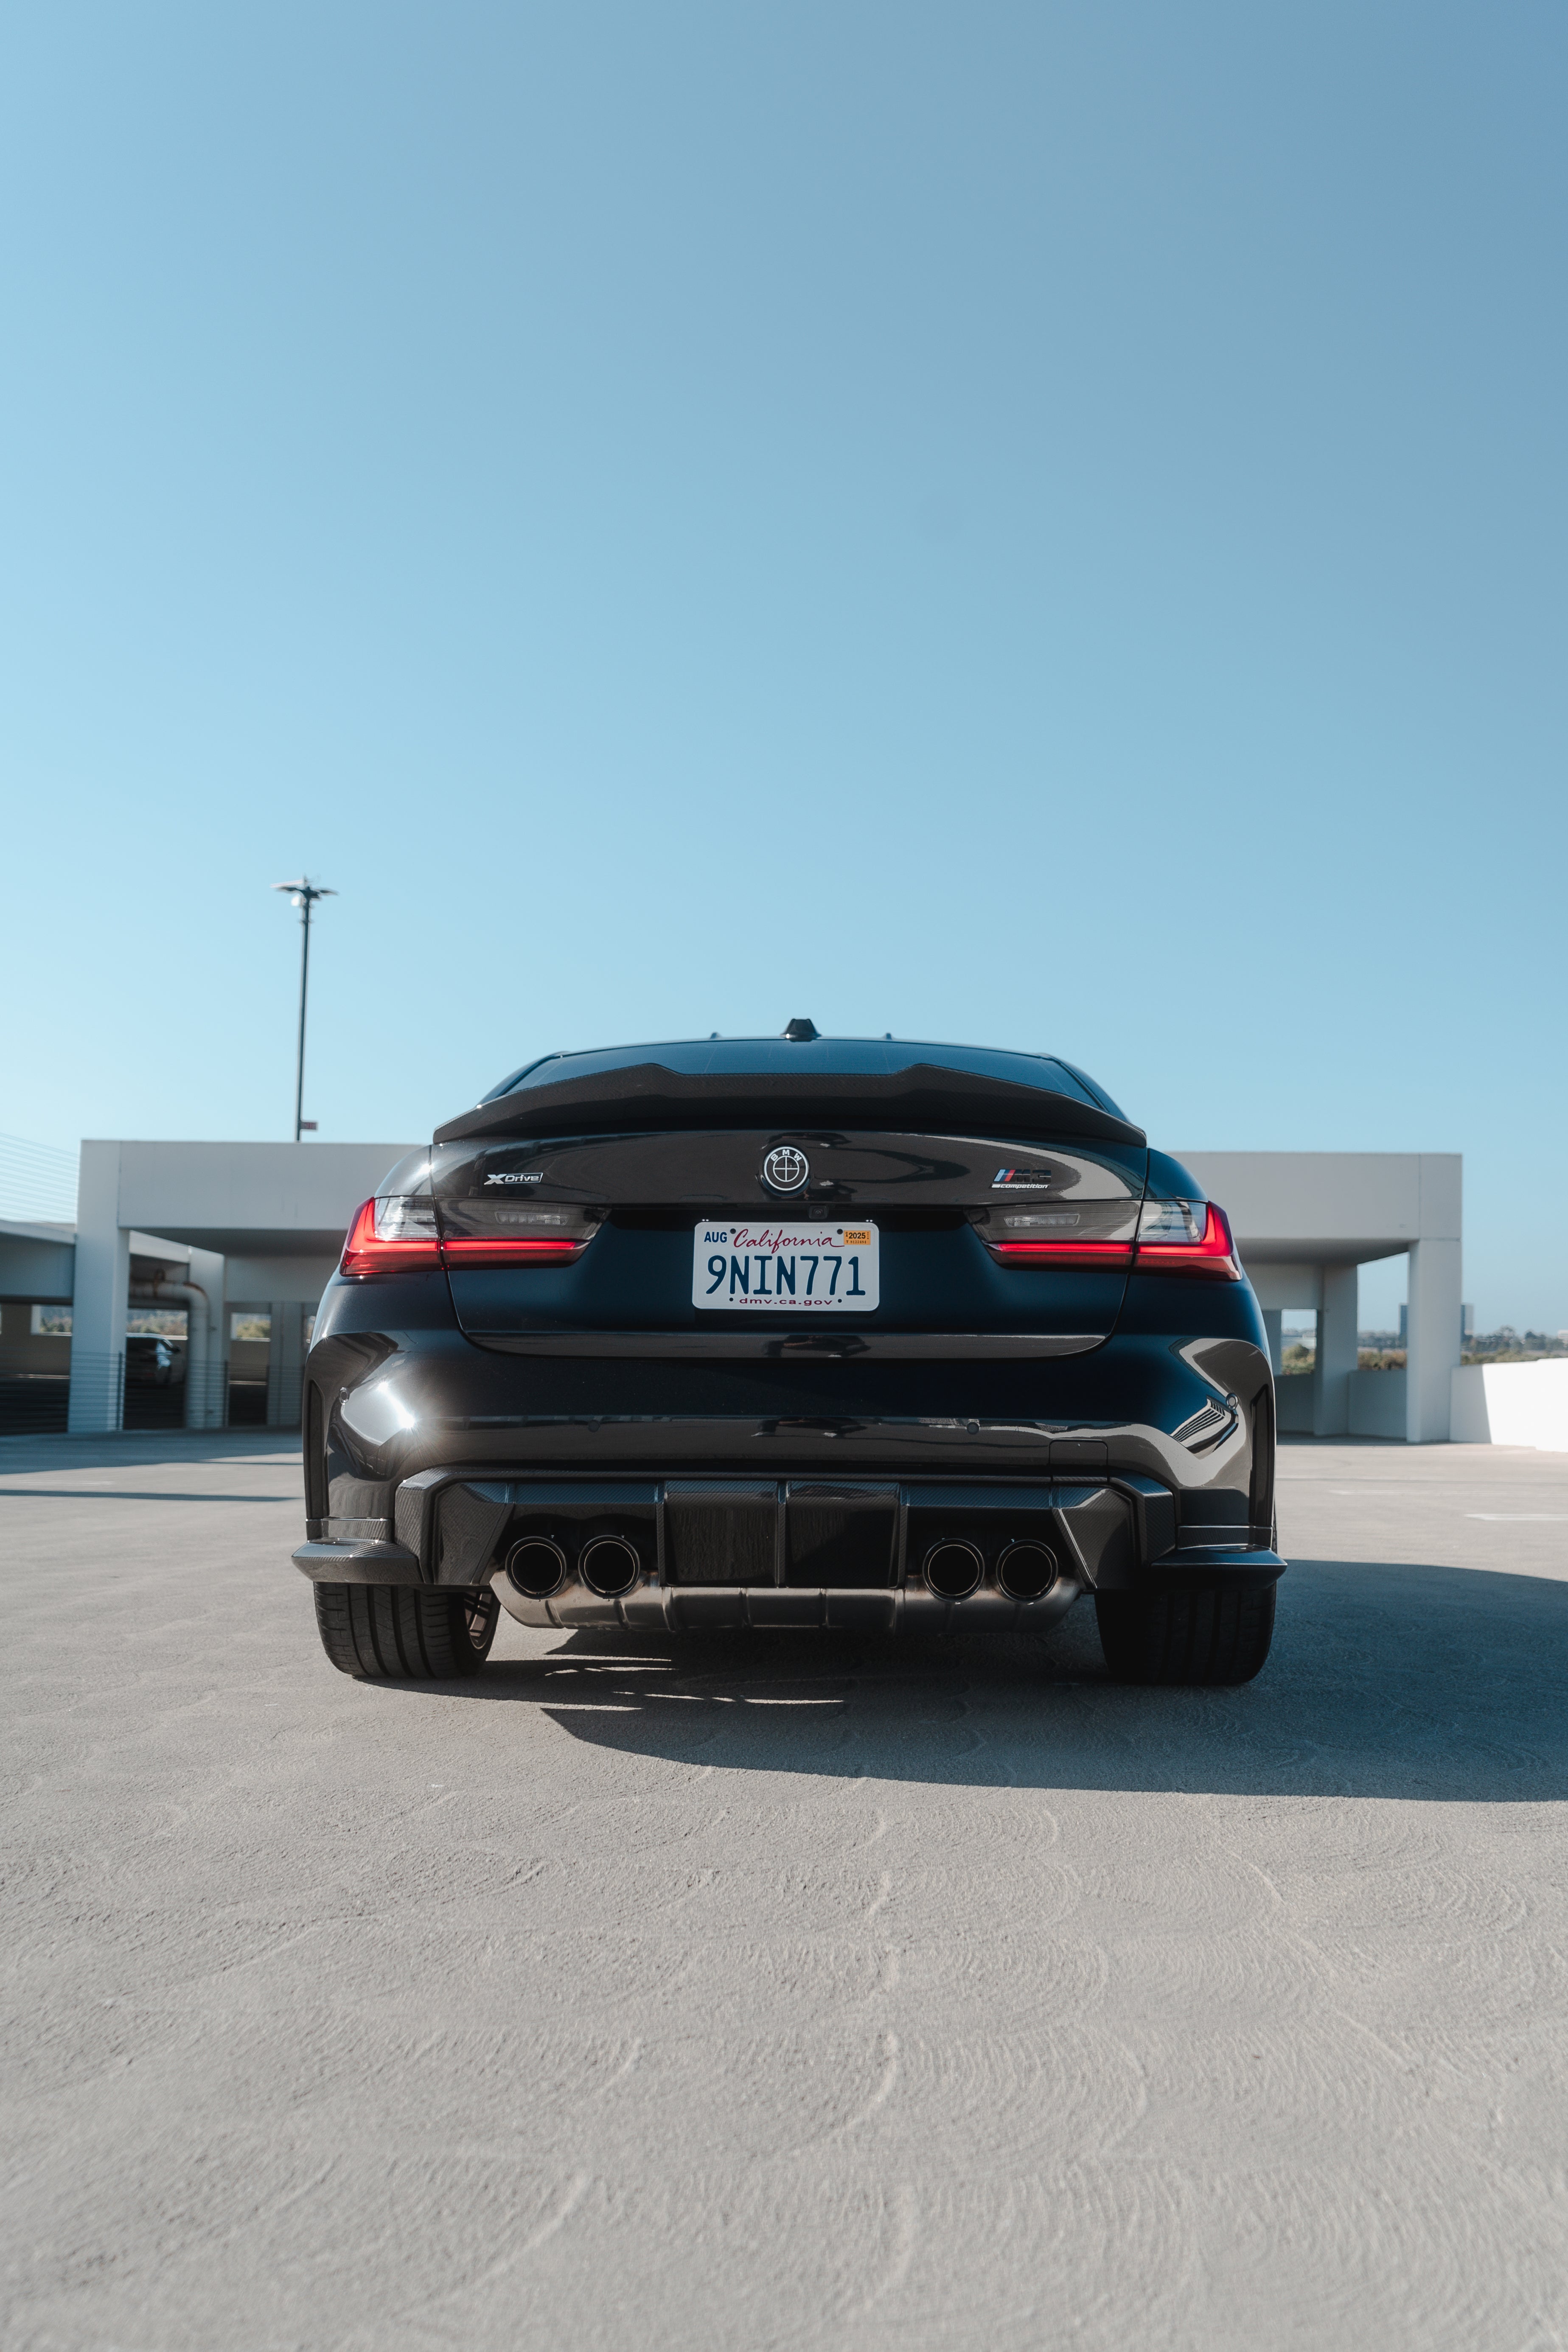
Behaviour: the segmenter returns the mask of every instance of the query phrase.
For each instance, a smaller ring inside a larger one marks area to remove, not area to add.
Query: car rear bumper
[[[1234,1541],[1184,1544],[1174,1493],[1139,1475],[1024,1479],[523,1477],[506,1468],[422,1472],[397,1486],[391,1523],[300,1546],[294,1563],[313,1580],[471,1587],[489,1583],[512,1616],[531,1625],[683,1629],[832,1626],[893,1631],[905,1624],[1048,1625],[1082,1594],[1191,1583],[1274,1581],[1286,1563],[1237,1531]]]
[[[340,1334],[317,1344],[307,1365],[307,1541],[294,1556],[305,1574],[327,1581],[493,1587],[510,1613],[536,1625],[1047,1622],[1078,1596],[1171,1581],[1268,1580],[1282,1571],[1273,1543],[1273,1385],[1250,1300],[1164,1285],[1162,1296],[1237,1321],[1235,1331],[1132,1331],[1062,1360],[773,1363],[538,1360],[479,1349],[449,1330]],[[584,1544],[609,1535],[636,1548],[636,1572],[623,1591],[595,1591],[578,1557]],[[974,1546],[981,1562],[972,1592],[934,1590],[926,1555],[944,1537]],[[507,1566],[514,1546],[531,1533],[560,1547],[560,1573],[547,1590],[523,1590]],[[1002,1554],[1020,1541],[1047,1547],[1058,1571],[1033,1593],[1009,1593]],[[710,1542],[693,1532],[706,1510],[715,1532]]]

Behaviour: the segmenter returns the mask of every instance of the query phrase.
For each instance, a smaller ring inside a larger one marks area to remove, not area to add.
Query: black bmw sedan
[[[354,1676],[466,1676],[483,1664],[502,1608],[529,1625],[565,1628],[1045,1628],[1089,1595],[1110,1673],[1135,1683],[1233,1684],[1256,1675],[1268,1654],[1276,1599],[1273,1389],[1264,1329],[1223,1211],[1083,1073],[1059,1059],[990,1049],[824,1037],[798,1019],[777,1039],[706,1041],[550,1055],[517,1072],[394,1170],[355,1218],[318,1318],[305,1376],[306,1541],[297,1549],[331,1662]]]

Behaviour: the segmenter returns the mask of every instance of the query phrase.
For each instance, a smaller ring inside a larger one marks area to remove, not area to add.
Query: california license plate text
[[[695,1228],[692,1300],[698,1309],[803,1314],[869,1312],[879,1306],[879,1234],[874,1226],[796,1225],[704,1222]]]

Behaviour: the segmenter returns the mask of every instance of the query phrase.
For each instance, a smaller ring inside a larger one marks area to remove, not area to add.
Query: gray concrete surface
[[[1273,1661],[1254,1686],[1219,1695],[1123,1691],[1106,1683],[1085,1611],[1043,1647],[885,1648],[821,1637],[690,1651],[507,1632],[476,1689],[356,1686],[327,1667],[288,1549],[299,1522],[295,1454],[233,1435],[0,1444],[5,1579],[7,2017],[4,2086],[5,2342],[27,2352],[261,2352],[261,2347],[1549,2347],[1568,2336],[1568,1893],[1565,1879],[1568,1458],[1463,1448],[1291,1445],[1283,1454],[1282,1540],[1293,1558]]]

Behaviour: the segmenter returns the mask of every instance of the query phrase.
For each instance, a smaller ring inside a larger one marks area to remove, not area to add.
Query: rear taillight
[[[339,1271],[346,1277],[436,1268],[440,1261],[435,1202],[426,1197],[385,1196],[367,1201],[354,1217],[344,1247]]]
[[[357,1213],[344,1246],[339,1272],[351,1277],[433,1269],[442,1265],[453,1269],[569,1264],[581,1255],[597,1229],[577,1212],[546,1213],[491,1211],[487,1230],[450,1231],[453,1218],[443,1218],[429,1196],[384,1196],[366,1202]]]
[[[1141,1216],[1136,1269],[1141,1273],[1181,1274],[1238,1281],[1242,1276],[1226,1213],[1214,1202],[1171,1200],[1145,1202]]]
[[[1136,1268],[1140,1273],[1180,1274],[1234,1280],[1242,1278],[1228,1223],[1223,1210],[1209,1202],[1165,1200],[1145,1202],[1135,1215],[1122,1204],[1084,1204],[1083,1209],[1005,1216],[1000,1233],[982,1232],[987,1247],[1000,1263],[1016,1266]]]
[[[988,1223],[981,1235],[1000,1263],[1016,1266],[1045,1265],[1058,1268],[1127,1268],[1136,1248],[1138,1202],[1122,1200],[1083,1202],[1075,1207],[1004,1213],[994,1227]]]

